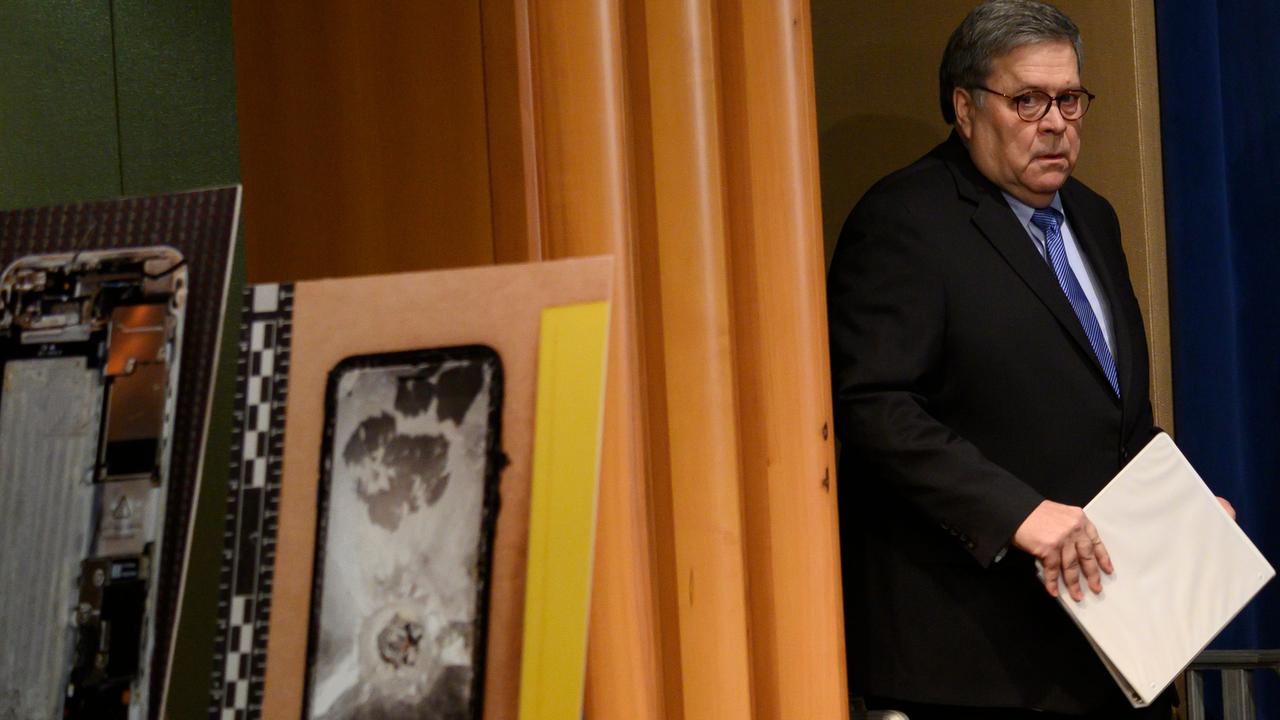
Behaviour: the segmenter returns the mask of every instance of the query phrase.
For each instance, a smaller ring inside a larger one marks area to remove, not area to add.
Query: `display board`
[[[250,287],[245,299],[222,582],[209,718],[354,717],[376,705],[381,717],[418,716],[508,718],[517,716],[540,323],[544,308],[610,300],[612,259],[586,258],[564,261]],[[325,614],[336,602],[345,612]]]
[[[0,506],[11,519],[0,533],[0,584],[11,589],[0,595],[0,631],[10,649],[0,659],[0,707],[20,718],[154,718],[160,715],[208,420],[210,394],[239,210],[240,188],[228,188],[0,213],[0,362],[5,382],[0,390]]]

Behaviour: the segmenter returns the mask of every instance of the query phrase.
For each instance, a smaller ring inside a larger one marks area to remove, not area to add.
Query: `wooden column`
[[[633,258],[621,25],[617,0],[582,0],[578,2],[528,3],[533,75],[533,100],[542,251],[547,258],[612,253],[617,269],[606,396],[605,429],[588,662],[587,712],[591,717],[662,718],[650,543],[648,491],[645,482],[644,402],[641,391]],[[487,718],[514,717],[510,714],[486,710]]]
[[[629,68],[636,97],[632,117],[637,146],[648,152],[644,162],[637,162],[636,183],[648,216],[640,220],[644,233],[637,244],[647,268],[657,272],[646,287],[646,308],[656,305],[661,317],[661,336],[646,335],[648,356],[662,368],[661,384],[648,390],[663,395],[666,475],[653,481],[670,484],[654,492],[670,503],[656,506],[657,526],[671,534],[658,540],[672,544],[660,577],[673,593],[678,625],[678,657],[668,651],[664,661],[679,664],[680,697],[668,693],[668,713],[681,712],[685,718],[749,718],[753,716],[744,559],[733,316],[725,212],[723,160],[715,19],[710,4],[696,0],[652,0],[631,17],[628,40],[646,60]]]
[[[542,259],[542,248],[538,189],[532,67],[528,5],[524,0],[480,0],[484,77],[494,257],[496,263],[528,262]]]
[[[758,718],[848,717],[845,669],[824,284],[822,226],[818,184],[817,143],[808,3],[804,0],[725,0],[719,4],[731,234],[733,238],[733,282],[745,496],[753,661]]]

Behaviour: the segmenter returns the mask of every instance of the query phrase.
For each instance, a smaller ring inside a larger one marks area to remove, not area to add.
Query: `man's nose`
[[[1041,132],[1056,134],[1060,134],[1066,130],[1068,122],[1062,115],[1057,101],[1051,101],[1049,111],[1039,120],[1039,128]]]

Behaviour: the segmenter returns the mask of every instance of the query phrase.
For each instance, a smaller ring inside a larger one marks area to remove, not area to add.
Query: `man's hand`
[[[1230,502],[1218,495],[1217,499],[1232,520],[1236,520],[1236,512]]]
[[[1090,522],[1081,508],[1044,500],[1020,525],[1013,538],[1013,545],[1038,559],[1043,567],[1045,588],[1052,597],[1059,597],[1058,580],[1061,575],[1072,598],[1078,602],[1084,598],[1081,574],[1095,595],[1102,590],[1099,570],[1111,574],[1114,570],[1110,557],[1094,525]]]

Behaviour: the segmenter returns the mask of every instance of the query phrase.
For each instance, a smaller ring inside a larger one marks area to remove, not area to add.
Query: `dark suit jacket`
[[[1044,498],[1083,507],[1153,435],[1146,338],[1123,255],[1117,218],[1109,203],[1073,178],[1059,191],[1068,221],[1110,304],[1121,399],[1113,394],[1064,292],[996,186],[979,173],[955,134],[922,159],[880,181],[860,201],[845,224],[830,268],[828,286],[836,432],[842,444],[840,504],[848,650],[853,691],[918,701],[965,705],[1030,707],[1073,712],[1128,705],[1079,631],[1037,581],[1032,558],[1013,547],[995,563],[1022,521]]]

